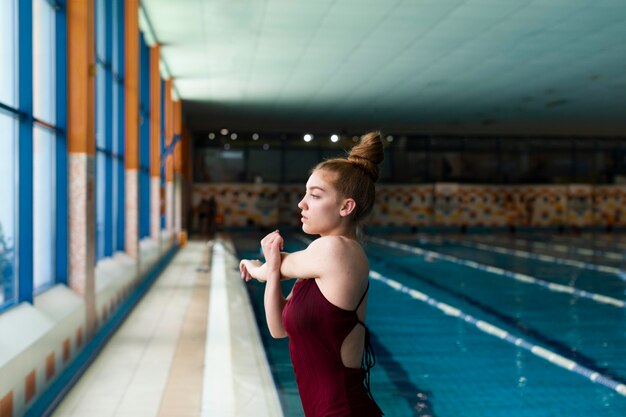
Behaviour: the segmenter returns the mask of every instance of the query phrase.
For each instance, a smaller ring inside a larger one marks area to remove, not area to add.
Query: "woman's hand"
[[[261,273],[261,268],[264,264],[258,260],[253,260],[245,259],[240,261],[239,267],[242,279],[245,279],[246,282],[250,281],[252,278],[256,279],[260,281],[264,281],[263,277]]]
[[[261,242],[262,250],[266,261],[265,265],[268,278],[276,275],[280,278],[281,254],[281,250],[283,249],[284,241],[278,230],[276,230],[263,238]]]

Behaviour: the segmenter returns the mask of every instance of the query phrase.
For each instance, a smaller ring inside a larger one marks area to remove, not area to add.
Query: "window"
[[[0,204],[0,306],[14,301],[16,296],[15,251],[15,218],[16,192],[15,186],[16,134],[16,119],[10,115],[6,115],[0,109],[0,132],[4,132],[0,136],[0,194],[2,198],[2,204]],[[4,68],[0,67],[0,76],[5,76],[1,72]],[[1,37],[0,42],[5,41]]]
[[[54,126],[55,120],[55,82],[55,74],[54,70],[55,66],[55,11],[46,0],[34,0],[33,5],[33,89],[34,93],[33,100],[33,107],[34,117]]]
[[[306,182],[308,178],[311,169],[319,163],[319,154],[317,149],[308,149],[304,150],[296,149],[292,150],[286,150],[285,160],[285,176],[284,181],[288,183],[291,182]]]
[[[15,1],[0,1],[0,133],[0,186],[0,195],[2,199],[0,206],[0,307],[14,301],[16,297],[17,282],[15,265],[16,203],[17,199],[16,190],[16,139],[17,119],[15,113],[8,110],[16,106],[16,36],[16,14]]]
[[[15,71],[16,63],[16,35],[17,28],[15,23],[16,19],[15,1],[3,0],[0,4],[0,61],[3,65],[0,65],[0,103],[8,106],[15,107],[16,103],[16,92],[15,88],[16,82]]]
[[[110,57],[106,47],[110,44],[109,37],[111,36],[108,23],[111,17],[107,12],[111,9],[104,0],[97,0],[95,4],[95,17],[96,63],[97,67],[95,89],[95,116],[96,138],[96,227],[96,261],[111,255],[111,244],[107,245],[111,232],[106,223],[107,215],[112,209],[111,200],[107,195],[111,185],[108,180],[107,167],[111,158],[111,148],[110,144],[111,128],[110,114],[111,110],[107,105],[108,100],[112,93]]]
[[[54,280],[54,261],[55,257],[54,248],[55,203],[54,198],[55,171],[54,162],[54,133],[46,128],[35,126],[33,138],[33,231],[33,258],[34,287],[35,291],[49,287]]]
[[[46,0],[33,0],[33,114],[36,119],[43,122],[44,127],[36,124],[33,128],[33,260],[34,286],[35,291],[48,287],[54,282],[55,267],[54,262],[55,257],[54,248],[55,202],[53,196],[55,188],[55,171],[54,160],[56,135],[54,130],[55,120],[55,53],[55,11]]]
[[[262,149],[250,148],[249,153],[249,165],[248,170],[250,179],[254,182],[258,178],[265,182],[279,182],[281,178],[281,153],[280,149],[273,149],[268,146],[266,150]]]

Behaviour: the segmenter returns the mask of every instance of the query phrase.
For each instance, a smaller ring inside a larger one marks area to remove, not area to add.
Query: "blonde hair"
[[[315,166],[311,172],[322,170],[338,174],[332,183],[342,198],[353,198],[357,205],[351,215],[353,221],[358,223],[370,213],[373,207],[375,199],[375,183],[379,177],[379,165],[384,159],[383,147],[380,132],[369,132],[361,137],[359,143],[350,150],[346,158],[335,158],[324,161]]]

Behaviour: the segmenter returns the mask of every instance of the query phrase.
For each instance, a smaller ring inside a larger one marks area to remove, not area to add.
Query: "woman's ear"
[[[340,211],[340,216],[344,217],[349,215],[353,212],[356,207],[356,203],[354,199],[350,198],[343,200],[343,202]]]

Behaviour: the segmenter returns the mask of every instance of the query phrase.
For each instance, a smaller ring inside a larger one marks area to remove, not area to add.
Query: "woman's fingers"
[[[280,235],[278,230],[269,234],[261,241],[261,245],[264,252],[265,252],[275,245],[276,245],[277,242],[282,242],[282,238]]]
[[[243,260],[240,264],[240,272],[241,278],[245,278],[247,271],[243,262]]]
[[[261,244],[263,245],[263,243],[272,240],[279,232],[279,230],[276,230],[268,234],[261,240]]]

